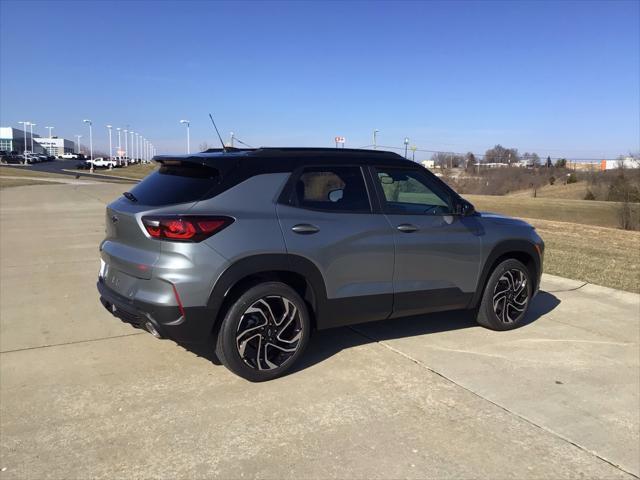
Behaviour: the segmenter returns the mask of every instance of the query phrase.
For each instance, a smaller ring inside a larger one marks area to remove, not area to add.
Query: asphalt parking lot
[[[637,478],[640,474],[640,296],[546,275],[526,326],[514,331],[497,333],[476,326],[469,314],[456,312],[342,328],[316,334],[300,368],[292,375],[264,384],[250,384],[211,362],[206,351],[190,350],[119,323],[100,306],[95,288],[105,203],[122,193],[122,184],[71,184],[16,187],[0,191],[0,478],[206,478],[426,478]]]

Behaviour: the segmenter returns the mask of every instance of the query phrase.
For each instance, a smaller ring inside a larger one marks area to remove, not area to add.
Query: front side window
[[[416,170],[397,168],[377,168],[377,177],[380,183],[386,203],[386,209],[388,213],[396,214],[433,215],[451,214],[451,209],[445,192],[423,172]]]
[[[370,202],[361,169],[357,167],[309,167],[304,169],[296,181],[293,195],[294,205],[303,208],[341,212],[367,213],[371,212]]]

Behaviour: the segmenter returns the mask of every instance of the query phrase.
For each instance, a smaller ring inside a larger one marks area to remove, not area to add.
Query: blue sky
[[[212,111],[225,138],[232,132],[251,145],[332,146],[335,135],[346,136],[348,148],[371,144],[371,130],[380,129],[378,144],[400,146],[405,136],[420,149],[483,152],[496,143],[553,157],[610,158],[640,148],[640,1],[525,2],[521,1],[489,2],[178,2],[0,1],[0,125],[17,127],[20,120],[34,121],[42,135],[46,124],[55,126],[54,133],[71,139],[76,134],[89,135],[81,119],[93,119],[95,144],[103,150],[107,144],[106,124],[135,129],[151,139],[161,152],[182,152],[186,135],[178,120],[185,118],[191,121],[192,150],[203,142],[216,145],[207,114]],[[31,24],[28,36],[23,33],[24,22]]]

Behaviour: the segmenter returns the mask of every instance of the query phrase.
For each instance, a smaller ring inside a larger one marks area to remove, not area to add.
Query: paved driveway
[[[103,234],[104,203],[122,192],[122,185],[49,185],[12,188],[0,193],[0,478],[234,477],[449,478],[633,478],[639,476],[640,296],[550,276],[543,277],[543,291],[536,299],[527,325],[513,332],[495,333],[476,326],[470,316],[460,312],[356,326],[317,333],[297,373],[269,383],[250,384],[211,362],[210,351],[189,349],[122,325],[99,306],[94,287],[98,265],[97,246]]]

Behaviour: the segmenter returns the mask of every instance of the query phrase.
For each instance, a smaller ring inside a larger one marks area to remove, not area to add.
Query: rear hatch
[[[106,212],[106,237],[101,246],[102,258],[109,268],[114,269],[140,279],[148,279],[152,277],[153,269],[160,257],[163,242],[150,237],[146,232],[142,223],[142,218],[147,215],[178,214],[185,214],[200,200],[211,196],[220,180],[219,170],[211,166],[192,162],[171,161],[161,164],[159,168],[144,179],[128,192],[108,206]]]

